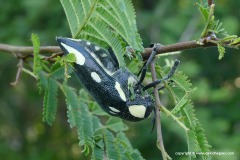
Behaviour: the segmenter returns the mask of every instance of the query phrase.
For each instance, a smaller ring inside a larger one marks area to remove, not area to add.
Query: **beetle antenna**
[[[174,74],[176,70],[179,65],[180,61],[177,59],[176,59],[173,66],[170,71],[168,75],[162,79],[165,80],[166,80],[173,76],[173,74]]]
[[[158,91],[165,89],[164,88],[166,87],[164,85],[160,87],[159,86]],[[172,84],[174,81],[173,80],[169,80],[168,85]],[[155,92],[151,92],[150,95],[153,95],[154,93]]]

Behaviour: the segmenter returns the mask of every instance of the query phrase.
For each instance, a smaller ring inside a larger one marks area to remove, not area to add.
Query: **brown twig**
[[[176,43],[177,44],[166,45],[162,46],[157,49],[157,54],[161,54],[171,52],[180,51],[196,48],[203,48],[207,47],[216,46],[216,44],[211,43],[207,43],[201,44],[197,43],[197,41],[193,40],[195,41],[191,41]],[[152,48],[145,48],[145,53],[142,53],[142,56],[144,60],[148,59],[148,58],[150,55],[152,51]],[[204,41],[203,39],[202,41]]]
[[[160,101],[158,90],[157,86],[154,87],[154,92],[156,108],[156,120],[157,136],[157,145],[162,154],[163,160],[167,160],[172,158],[167,154],[167,152],[165,150],[164,144],[163,142],[161,126],[160,113],[159,109],[160,109],[162,105]],[[152,80],[153,82],[157,80],[155,68],[155,62],[153,62],[155,61],[151,62],[151,70]]]
[[[25,46],[16,46],[5,44],[1,44],[0,42],[0,51],[10,53],[28,54],[32,54],[34,49],[33,47]],[[40,48],[40,53],[47,53],[51,54],[54,53],[61,52],[61,49],[57,46],[43,46],[41,47]]]
[[[205,43],[204,44],[200,44],[196,42],[198,41],[191,41],[176,43],[177,44],[166,45],[161,47],[157,50],[157,54],[161,54],[169,52],[179,51],[188,50],[186,49],[201,48],[215,46],[216,46],[216,44],[208,42],[205,42],[205,40],[201,40]],[[17,46],[2,44],[0,44],[0,52],[13,53],[18,53],[22,55],[26,55],[34,53],[33,52],[33,47],[25,46]],[[56,46],[41,46],[39,52],[42,54],[48,54],[57,53],[61,52],[61,51],[60,47]],[[152,51],[152,48],[145,48],[145,52],[143,53],[142,54],[143,59],[146,60],[150,55]],[[132,49],[128,50],[133,53],[134,53],[134,50]]]
[[[208,6],[212,6],[210,5],[214,4],[214,0],[208,0]]]
[[[49,61],[47,60],[52,60],[57,57],[59,56],[63,56],[63,52],[59,52],[59,53],[54,54],[48,57],[45,57],[44,60]]]
[[[210,35],[197,41],[195,40],[191,41],[181,42],[174,44],[166,45],[159,47],[157,51],[157,55],[160,54],[171,52],[180,51],[197,48],[203,48],[217,46],[217,43],[222,41],[220,40],[222,39],[218,39],[210,34]],[[33,52],[33,47],[25,46],[17,46],[2,44],[0,42],[0,52],[13,53],[19,53],[20,57],[27,57],[28,54],[28,57],[30,53],[31,57]],[[60,53],[62,52],[59,46],[41,46],[39,52],[41,54],[45,54]],[[144,53],[141,53],[143,60],[147,60],[149,57],[152,51],[152,48],[145,48],[145,49]],[[230,47],[232,46],[228,44],[232,43],[230,41],[228,42],[224,42],[223,46]],[[133,49],[129,49],[130,52],[134,53],[134,51]],[[52,56],[55,56],[53,55],[49,57],[48,60],[51,60]]]

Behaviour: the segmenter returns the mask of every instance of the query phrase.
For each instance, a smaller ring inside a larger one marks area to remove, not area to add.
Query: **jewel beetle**
[[[148,65],[150,64],[154,57],[156,53],[157,47],[153,47],[152,53],[148,60],[145,63],[137,76],[131,73],[128,69],[119,67],[119,64],[115,54],[111,50],[107,50],[100,47],[88,41],[78,39],[74,39],[61,37],[57,37],[56,39],[61,49],[65,55],[72,53],[76,56],[76,61],[74,64],[74,71],[78,77],[80,81],[85,88],[92,96],[103,110],[109,114],[130,121],[138,121],[148,118],[152,111],[155,113],[154,105],[154,101],[151,95],[146,91],[147,89],[155,86],[165,80],[169,79],[174,73],[180,61],[176,60],[172,68],[167,76],[162,79],[156,81],[149,84],[145,86],[142,83],[145,77]]]

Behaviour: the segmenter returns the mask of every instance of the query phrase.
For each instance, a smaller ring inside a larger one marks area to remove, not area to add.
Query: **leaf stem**
[[[78,37],[80,34],[82,30],[85,26],[87,23],[87,21],[88,23],[91,16],[98,1],[99,0],[95,0],[89,11],[85,17],[84,21],[83,22],[77,31],[75,35],[73,35],[73,38],[78,38]]]
[[[34,75],[34,73],[27,69],[23,68],[22,67],[22,71],[26,73],[36,79],[38,78]]]
[[[185,131],[189,131],[189,129],[175,116],[167,109],[163,106],[161,106],[161,110],[168,116],[172,117],[174,121],[176,121]]]

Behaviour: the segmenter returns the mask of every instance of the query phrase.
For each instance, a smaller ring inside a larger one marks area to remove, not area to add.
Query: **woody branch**
[[[170,52],[188,50],[186,49],[203,48],[215,46],[217,45],[215,44],[205,40],[204,38],[201,42],[203,44],[200,44],[196,41],[190,41],[182,42],[174,44],[167,45],[159,47],[157,51],[157,54],[161,54]],[[1,44],[0,42],[0,52],[18,54],[19,58],[24,57],[34,54],[33,53],[34,48],[29,46],[17,46],[5,44]],[[41,52],[39,53],[47,56],[47,55],[51,56],[52,53],[57,53],[61,52],[61,51],[60,47],[56,46],[41,46],[39,52]],[[143,53],[142,54],[143,59],[146,60],[150,55],[152,51],[152,48],[145,48],[145,52]],[[130,49],[130,52],[134,53],[134,50]]]

